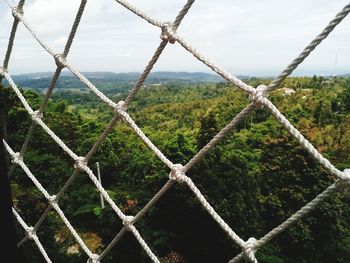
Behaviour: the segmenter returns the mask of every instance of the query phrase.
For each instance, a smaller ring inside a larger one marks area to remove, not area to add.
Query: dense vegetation
[[[259,238],[283,221],[322,191],[335,180],[312,159],[265,109],[260,109],[244,121],[220,144],[190,171],[189,175],[219,214],[245,240],[253,236]],[[247,95],[225,83],[173,84],[151,85],[141,91],[129,109],[130,114],[145,133],[174,163],[185,163],[240,111],[249,103]],[[185,185],[176,184],[137,225],[140,233],[164,262],[226,262],[239,252],[238,248],[203,209]],[[288,96],[282,88],[271,94],[270,98],[295,126],[328,158],[340,169],[350,168],[350,78],[325,79],[321,77],[308,78],[289,78],[282,85],[296,91]],[[99,160],[102,170],[103,184],[113,199],[126,214],[136,214],[167,180],[169,171],[142,142],[127,125],[120,123],[106,139],[89,165],[95,170],[94,163]],[[350,214],[349,197],[336,194],[324,203],[315,211],[258,251],[257,256],[261,263],[324,262],[350,262]],[[92,94],[73,91],[58,92],[50,102],[43,121],[79,155],[84,155],[100,135],[114,113],[96,99]],[[122,224],[113,211],[108,207],[101,209],[97,190],[85,174],[80,174],[59,203],[69,219],[93,251],[101,252],[121,229]],[[54,194],[60,189],[73,172],[73,161],[38,127],[23,159],[49,193]],[[52,211],[38,233],[50,257],[56,262],[86,262],[86,255],[79,248],[57,215]],[[11,179],[15,206],[26,221],[34,225],[47,206],[47,202],[22,171],[18,168]],[[2,127],[7,122],[7,141],[14,149],[19,150],[30,125],[30,119],[12,92],[7,88],[0,88],[1,99]],[[127,233],[103,262],[149,262],[148,258],[132,235]],[[41,262],[42,258],[34,246],[28,241],[24,247],[29,262]],[[23,92],[33,108],[37,108],[43,96],[27,88]],[[125,97],[126,91],[117,95],[109,94],[115,101]],[[252,79],[251,84],[255,86],[262,81]],[[24,233],[19,227],[19,232],[22,237]]]

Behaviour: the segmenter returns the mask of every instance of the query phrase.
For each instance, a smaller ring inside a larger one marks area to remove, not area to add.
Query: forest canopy
[[[259,238],[281,223],[334,182],[336,178],[323,169],[283,128],[266,109],[261,108],[248,117],[222,142],[209,152],[207,156],[190,170],[188,174],[212,206],[234,231],[245,240],[251,237]],[[185,164],[243,109],[250,102],[246,94],[227,83],[174,83],[146,84],[129,107],[129,114],[151,140],[172,162]],[[185,185],[177,184],[137,223],[138,230],[163,262],[171,263],[190,262],[227,262],[241,251],[200,205],[193,194]],[[290,121],[327,158],[340,170],[350,167],[350,77],[327,78],[315,77],[294,77],[286,79],[280,88],[270,94],[269,98]],[[134,215],[149,201],[168,179],[169,170],[143,143],[126,123],[120,122],[105,140],[89,164],[92,170],[96,170],[95,162],[100,162],[103,185],[112,198],[125,214]],[[261,263],[304,262],[312,263],[350,262],[350,219],[349,194],[335,194],[307,216],[258,251],[256,256]],[[78,155],[83,156],[87,153],[112,118],[114,113],[91,93],[83,92],[79,89],[59,90],[54,94],[43,117],[44,122]],[[86,174],[81,173],[59,202],[65,214],[92,251],[99,253],[109,244],[122,227],[122,223],[110,207],[101,208],[98,191]],[[25,163],[51,195],[59,191],[74,171],[73,162],[64,152],[41,128],[37,127],[24,157]],[[38,235],[49,255],[56,262],[86,262],[86,256],[56,213],[52,211],[40,229]],[[30,125],[31,119],[12,90],[6,86],[0,88],[0,114],[1,128],[9,145],[17,151],[21,148]],[[25,221],[34,225],[48,206],[47,202],[23,171],[17,167],[11,178],[14,205]],[[126,234],[102,262],[150,262],[142,249],[131,234]],[[37,109],[42,102],[43,94],[32,89],[21,89],[32,108]],[[23,248],[29,262],[42,262],[42,257],[32,242],[26,242]],[[116,102],[126,97],[128,86],[115,92],[111,89],[103,90]],[[249,84],[256,86],[270,80],[250,79]],[[24,237],[23,230],[18,226],[19,237]],[[12,164],[8,158],[8,168]]]

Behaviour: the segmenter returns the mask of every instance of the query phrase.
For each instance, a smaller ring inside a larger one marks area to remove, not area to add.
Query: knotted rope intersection
[[[57,53],[51,49],[24,18],[24,8],[25,0],[20,0],[17,5],[13,5],[9,0],[5,0],[11,9],[14,19],[3,64],[0,68],[0,82],[5,78],[18,97],[31,118],[32,122],[24,142],[19,152],[15,152],[4,140],[6,151],[11,155],[13,165],[8,174],[13,173],[16,166],[20,166],[22,169],[48,201],[49,206],[33,227],[27,225],[13,207],[14,216],[27,234],[18,245],[20,246],[29,239],[34,241],[46,261],[51,262],[49,256],[38,238],[37,233],[49,212],[54,209],[88,257],[88,262],[96,263],[101,261],[119,241],[127,231],[131,232],[149,257],[154,262],[160,261],[138,231],[135,225],[175,183],[181,183],[188,186],[203,207],[227,234],[243,251],[228,262],[238,262],[245,259],[251,262],[258,262],[255,256],[258,249],[314,209],[322,202],[335,192],[340,192],[349,187],[350,177],[349,170],[343,172],[339,170],[324,157],[316,149],[284,116],[268,98],[268,94],[279,86],[282,82],[333,30],[350,12],[350,4],[346,5],[325,28],[302,52],[288,67],[267,86],[263,85],[254,88],[226,71],[204,56],[177,33],[177,29],[192,6],[195,0],[188,0],[173,22],[164,22],[158,21],[124,0],[116,0],[116,2],[133,13],[161,30],[161,42],[138,80],[125,100],[115,103],[103,93],[69,62],[68,56],[88,0],[82,0],[79,7],[64,49],[62,53]],[[185,174],[214,147],[224,139],[241,121],[254,111],[262,107],[267,108],[271,113],[311,156],[338,180],[281,224],[259,239],[252,237],[245,241],[238,236],[207,201],[190,177]],[[233,118],[231,122],[216,135],[186,164],[174,164],[156,147],[131,118],[127,112],[127,108],[138,92],[168,43],[180,45],[196,58],[233,85],[248,93],[251,103]],[[143,208],[135,215],[125,215],[110,197],[88,165],[90,160],[104,140],[114,128],[117,122],[122,120],[127,123],[141,139],[170,170],[169,179],[165,184]],[[114,110],[115,114],[103,132],[85,156],[77,156],[43,121],[43,115],[61,72],[64,68],[68,69],[100,99]],[[97,255],[89,249],[66,217],[59,205],[60,199],[80,172],[85,172],[113,210],[123,222],[123,227],[101,254]],[[19,23],[23,24],[36,40],[53,59],[57,67],[41,105],[38,110],[33,110],[21,93],[8,71],[8,67],[14,44],[16,33]],[[34,131],[38,125],[74,160],[74,172],[59,192],[51,196],[31,172],[24,162],[23,157]]]

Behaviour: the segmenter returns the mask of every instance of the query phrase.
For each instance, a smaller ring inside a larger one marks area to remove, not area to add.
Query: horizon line
[[[350,75],[350,69],[349,72],[343,71],[345,72],[333,74],[335,73],[330,71],[320,72],[313,72],[309,71],[302,73],[303,72],[289,75],[288,77],[309,77],[318,76],[323,77],[346,76]],[[160,70],[158,71],[154,71],[149,74],[162,73],[172,73],[177,74],[175,73],[194,74],[205,74],[213,76],[217,76],[219,78],[223,78],[217,74],[212,72],[200,71],[178,71]],[[102,70],[100,71],[80,71],[86,74],[97,73],[120,74],[142,74],[142,71],[121,71],[117,72],[113,71]],[[240,77],[246,77],[255,78],[253,77],[262,78],[272,78],[276,77],[276,74],[252,73],[254,74],[235,74],[235,76]],[[12,76],[19,76],[35,74],[54,74],[54,71],[36,71],[34,72],[16,73]],[[69,71],[65,70],[61,72],[70,75],[75,75]]]

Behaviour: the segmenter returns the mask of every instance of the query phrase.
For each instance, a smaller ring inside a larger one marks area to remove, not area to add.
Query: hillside
[[[209,152],[207,156],[190,170],[188,174],[216,211],[245,240],[253,236],[259,238],[285,220],[336,180],[310,157],[267,111],[264,107],[248,117],[220,144]],[[204,82],[186,85],[177,80],[172,82],[149,86],[140,90],[128,110],[134,120],[151,140],[172,162],[184,164],[249,103],[248,95],[225,83]],[[137,224],[140,233],[164,263],[211,262],[227,262],[240,251],[208,214],[184,184],[176,184]],[[288,78],[279,89],[268,96],[281,111],[337,168],[342,170],[350,167],[350,78]],[[125,214],[135,215],[168,180],[169,170],[143,143],[125,123],[119,123],[103,143],[89,164],[95,172],[95,162],[99,161],[102,171],[103,184],[108,193]],[[260,263],[311,263],[350,262],[350,195],[346,192],[343,198],[339,193],[332,196],[314,211],[257,252],[257,257]],[[70,91],[62,90],[50,101],[44,116],[45,123],[71,148],[80,156],[85,155],[113,117],[114,112],[89,93],[72,97]],[[81,172],[59,203],[63,211],[91,249],[99,254],[122,228],[122,224],[111,208],[101,209],[97,190],[86,175]],[[34,135],[24,159],[28,166],[49,193],[57,193],[73,172],[73,161],[40,128],[36,128]],[[50,256],[58,262],[86,262],[86,257],[55,213],[51,212],[38,234]],[[27,222],[36,222],[47,207],[47,202],[18,167],[11,180],[16,208]],[[13,93],[7,88],[0,88],[2,104],[11,107],[6,111],[8,142],[15,149],[20,149],[30,124],[30,119]],[[148,262],[139,245],[131,235],[125,235],[103,262]],[[26,88],[23,93],[33,108],[38,108],[42,99],[42,94]],[[41,254],[30,247],[23,247],[30,262],[41,262]],[[248,82],[254,86],[268,81],[254,78]],[[126,98],[124,93],[111,96],[115,101]]]
[[[223,80],[217,75],[199,72],[189,73],[191,72],[155,72],[150,74],[145,83],[148,84],[162,84],[178,82],[186,84],[197,83],[215,83]],[[118,92],[122,92],[134,84],[141,74],[133,72],[129,73],[98,72],[83,72],[84,75],[96,85],[103,89],[116,89],[116,86],[121,86]],[[39,73],[35,73],[18,75],[13,76],[13,78],[21,87],[30,88],[37,90],[42,90],[47,89],[53,74],[52,72],[43,72]],[[57,89],[82,89],[86,87],[73,75],[69,72],[63,72],[57,84]]]

